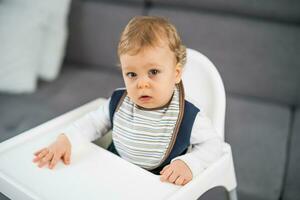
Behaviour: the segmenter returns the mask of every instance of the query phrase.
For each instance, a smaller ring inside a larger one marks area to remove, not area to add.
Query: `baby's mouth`
[[[144,101],[149,101],[152,97],[147,95],[143,95],[139,97],[139,100]]]

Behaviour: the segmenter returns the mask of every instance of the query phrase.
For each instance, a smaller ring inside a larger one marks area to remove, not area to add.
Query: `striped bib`
[[[122,158],[145,169],[151,169],[160,164],[166,153],[171,141],[179,114],[179,88],[176,86],[171,100],[168,105],[165,107],[153,110],[146,110],[133,103],[127,95],[114,115],[113,122],[114,123],[113,130],[113,140],[116,149]]]

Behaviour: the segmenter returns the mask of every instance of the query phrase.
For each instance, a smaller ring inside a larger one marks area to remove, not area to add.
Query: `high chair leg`
[[[236,188],[228,192],[228,194],[229,200],[238,200],[237,195],[237,193]]]

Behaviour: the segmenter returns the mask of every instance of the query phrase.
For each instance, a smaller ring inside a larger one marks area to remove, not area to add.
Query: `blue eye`
[[[130,78],[133,78],[137,76],[137,74],[133,72],[130,72],[126,73],[126,76]]]
[[[158,74],[160,71],[156,69],[152,69],[149,71],[149,75],[153,76]]]

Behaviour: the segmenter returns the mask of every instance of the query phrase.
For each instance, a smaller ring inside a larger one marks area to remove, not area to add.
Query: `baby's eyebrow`
[[[145,65],[151,67],[156,66],[161,66],[159,64],[155,63],[148,63]]]
[[[145,70],[149,70],[155,68],[159,68],[162,66],[158,64],[153,62],[150,62],[143,65],[144,66],[139,66],[137,67],[129,65],[127,66],[122,66],[122,70],[127,72],[128,71],[134,71],[138,70],[139,67],[143,67]]]
[[[135,67],[131,66],[122,66],[122,69],[127,71],[131,71],[135,69]]]

